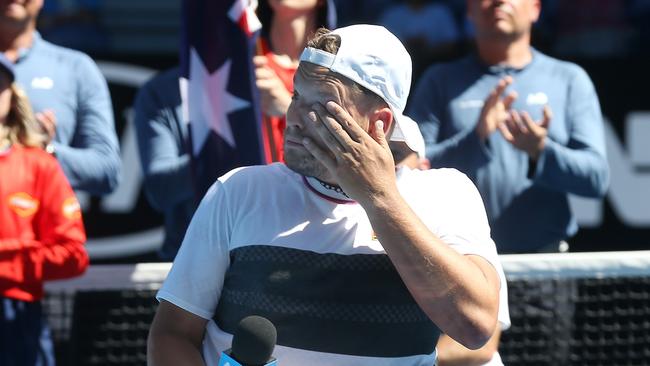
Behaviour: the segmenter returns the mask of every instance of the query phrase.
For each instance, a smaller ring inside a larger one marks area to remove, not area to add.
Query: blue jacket
[[[189,130],[187,124],[182,121],[181,100],[179,88],[179,67],[162,72],[149,81],[139,90],[134,103],[135,113],[135,120],[140,158],[145,180],[145,193],[150,204],[157,210],[164,214],[165,228],[165,238],[159,255],[162,260],[173,260],[184,237],[185,232],[197,205],[191,171],[188,136]]]
[[[458,61],[431,67],[422,77],[409,106],[409,115],[418,122],[425,139],[427,155],[433,167],[454,167],[467,174],[476,184],[484,200],[494,239],[501,253],[533,252],[571,236],[577,232],[577,225],[568,205],[568,193],[590,197],[603,197],[608,186],[609,173],[605,152],[604,128],[598,99],[593,85],[585,71],[575,64],[554,59],[533,49],[533,60],[521,69],[502,66],[488,66],[481,63],[475,54]],[[511,108],[527,111],[534,120],[541,120],[543,107],[547,103],[553,112],[545,147],[536,164],[531,162],[525,153],[515,148],[496,131],[484,143],[480,141],[475,129],[484,100],[502,77],[511,75],[514,81],[505,94],[514,89],[519,96]]]
[[[21,51],[15,65],[16,81],[26,91],[35,114],[48,109],[53,111],[57,120],[56,134],[53,142],[58,160],[72,187],[76,190],[84,191],[97,195],[107,194],[115,189],[119,181],[121,166],[118,141],[115,130],[111,100],[106,81],[91,58],[81,52],[57,46],[42,39],[39,34],[35,33],[32,47]]]

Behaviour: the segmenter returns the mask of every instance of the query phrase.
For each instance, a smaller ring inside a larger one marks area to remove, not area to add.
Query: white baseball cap
[[[327,68],[350,79],[374,93],[383,99],[392,110],[395,124],[390,141],[403,141],[414,151],[418,152],[406,138],[405,132],[414,128],[419,132],[417,124],[412,120],[403,115],[410,89],[412,73],[412,62],[410,56],[399,39],[384,27],[375,25],[360,24],[339,28],[330,33],[340,37],[340,46],[336,55],[319,49],[308,47],[301,54],[300,61],[307,62]]]

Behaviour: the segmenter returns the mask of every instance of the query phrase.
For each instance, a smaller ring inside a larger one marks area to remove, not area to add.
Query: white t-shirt
[[[207,365],[217,365],[219,353],[231,347],[232,334],[219,329],[214,319],[231,263],[231,255],[247,248],[270,247],[314,255],[357,257],[361,256],[386,257],[383,248],[374,235],[368,218],[360,205],[322,186],[315,179],[302,177],[282,164],[235,169],[219,179],[206,194],[193,218],[172,269],[157,296],[209,321],[203,344],[203,355]],[[480,255],[494,265],[504,285],[505,281],[494,244],[490,238],[488,223],[479,193],[467,177],[452,168],[426,171],[403,171],[398,174],[400,191],[411,207],[433,233],[460,253]],[[273,355],[284,365],[433,365],[435,360],[435,352],[399,357],[381,357],[312,351],[280,345],[282,329],[278,327],[279,341]],[[280,279],[291,274],[278,274]],[[321,281],[314,281],[314,286],[319,286]]]

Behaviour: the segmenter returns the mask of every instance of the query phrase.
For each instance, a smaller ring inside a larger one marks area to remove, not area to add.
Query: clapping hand
[[[544,148],[549,125],[552,118],[552,113],[550,107],[545,106],[543,110],[543,116],[541,121],[535,122],[526,111],[520,112],[513,110],[509,111],[509,117],[499,125],[499,129],[505,139],[517,148],[527,153],[533,161],[536,161]]]
[[[507,76],[500,80],[496,87],[490,93],[484,103],[476,128],[476,130],[482,141],[484,141],[509,117],[509,110],[512,104],[517,97],[517,92],[512,92],[504,97],[502,96],[505,90],[513,81],[512,77]]]
[[[41,112],[35,114],[35,118],[40,124],[42,128],[46,135],[46,139],[45,144],[49,144],[54,138],[56,134],[56,128],[57,122],[56,117],[53,111],[48,109]]]

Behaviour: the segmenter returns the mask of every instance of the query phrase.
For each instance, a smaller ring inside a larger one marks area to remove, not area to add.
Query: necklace
[[[332,190],[336,192],[345,196],[345,197],[350,198],[342,189],[340,186],[328,184],[328,183],[318,180],[318,181],[321,185],[327,189]]]

